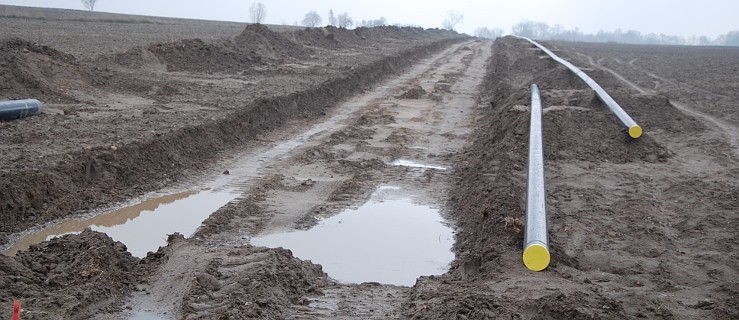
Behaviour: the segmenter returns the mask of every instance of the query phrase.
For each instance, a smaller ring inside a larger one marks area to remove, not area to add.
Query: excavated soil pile
[[[330,32],[330,27],[324,28],[306,28],[303,30],[295,31],[291,33],[291,37],[297,42],[307,46],[311,46],[329,49],[335,49],[340,47],[340,43],[336,38],[334,33]]]
[[[410,87],[407,91],[400,95],[399,98],[404,99],[419,99],[424,96],[427,92],[418,84],[414,84],[410,86]]]
[[[365,41],[354,32],[354,30],[350,30],[345,28],[339,28],[331,26],[324,27],[331,36],[333,38],[344,47],[351,46],[361,46],[367,42]]]
[[[97,58],[100,66],[104,68],[110,65],[116,65],[131,69],[138,69],[143,68],[153,70],[166,70],[166,65],[153,52],[141,47],[134,47],[123,52],[108,56],[101,56]]]
[[[4,302],[21,299],[24,308],[23,319],[83,318],[92,316],[97,312],[87,308],[99,304],[111,306],[102,311],[114,311],[122,302],[125,295],[136,285],[138,258],[132,257],[121,242],[115,242],[105,234],[87,230],[79,235],[67,235],[33,246],[27,251],[21,252],[15,257],[0,256],[0,301]],[[4,318],[11,318],[3,311]]]
[[[77,89],[87,86],[87,77],[78,65],[74,56],[60,52],[49,47],[36,44],[17,38],[0,41],[0,99],[21,99],[32,98],[39,99],[49,102],[74,102],[64,91],[68,89]]]
[[[514,317],[537,319],[577,319],[672,318],[676,316],[719,318],[733,318],[737,316],[736,283],[724,283],[732,273],[718,270],[732,265],[730,258],[708,259],[721,264],[699,279],[690,279],[688,274],[704,274],[696,270],[683,272],[684,259],[676,251],[703,253],[692,234],[674,235],[690,243],[676,243],[671,234],[687,232],[685,227],[670,229],[665,216],[676,216],[673,196],[693,199],[697,203],[713,203],[719,211],[736,202],[737,194],[725,190],[727,182],[715,181],[709,192],[696,197],[696,186],[669,169],[675,153],[647,134],[638,140],[627,138],[618,120],[580,84],[563,75],[561,69],[524,41],[512,37],[496,40],[489,73],[483,89],[491,102],[473,135],[474,143],[459,156],[461,167],[456,170],[451,202],[458,227],[455,260],[449,273],[440,277],[422,277],[413,289],[404,315],[419,319],[472,319]],[[553,259],[547,271],[536,274],[525,269],[521,261],[525,209],[530,95],[529,86],[536,82],[542,91],[544,112],[543,121],[550,241]],[[655,127],[656,132],[702,132],[702,124],[673,108],[665,97],[637,95],[633,91],[617,90],[613,96],[637,121]],[[718,243],[725,241],[726,231],[713,228]],[[680,220],[693,221],[690,215],[682,212]],[[652,170],[668,176],[650,177]],[[662,179],[673,179],[666,185],[657,183]]]
[[[339,28],[332,26],[327,26],[323,28],[305,28],[307,29],[292,32],[292,37],[298,42],[308,46],[312,46],[333,49],[344,47],[360,47],[374,44],[371,40],[383,42],[390,41],[421,39],[430,39],[435,38],[439,39],[457,36],[454,32],[432,29],[425,30],[421,28],[414,28],[406,27],[402,28],[393,26],[381,26],[369,28],[365,27],[361,27],[351,30],[344,28]]]
[[[320,266],[295,258],[289,250],[246,246],[231,250],[220,258],[211,261],[206,272],[198,276],[183,304],[183,319],[212,319],[216,318],[241,319],[284,319],[283,313],[290,305],[303,305],[307,303],[302,296],[316,291],[328,281]]]
[[[380,38],[385,39],[409,39],[419,37],[425,33],[424,29],[420,28],[402,28],[394,26],[380,26],[371,28],[361,27],[354,29],[354,33],[362,39],[376,39]]]
[[[214,72],[237,73],[254,66],[269,62],[285,62],[291,59],[305,59],[309,57],[312,51],[259,24],[251,24],[246,27],[244,31],[235,37],[233,41],[222,41],[206,42],[200,39],[187,39],[174,42],[152,44],[144,48],[136,47],[110,57],[103,57],[99,59],[103,63],[110,62],[128,68],[164,69],[171,71]]]
[[[269,29],[265,26],[260,24],[252,24],[247,26],[243,32],[234,38],[234,42],[241,51],[248,52],[254,52],[263,58],[270,60],[283,61],[290,58],[303,59],[308,58],[313,51],[302,46],[288,39],[281,34],[273,31]]]
[[[237,73],[247,66],[255,65],[262,61],[262,57],[254,52],[244,52],[229,42],[211,43],[207,43],[199,39],[187,39],[175,42],[156,44],[151,45],[146,49],[151,52],[161,61],[166,65],[168,71],[222,72]],[[142,55],[142,59],[147,58]]]

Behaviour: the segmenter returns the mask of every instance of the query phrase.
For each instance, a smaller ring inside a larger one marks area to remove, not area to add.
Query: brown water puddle
[[[159,246],[166,245],[167,235],[177,232],[189,237],[211,213],[238,196],[238,194],[227,190],[216,191],[206,190],[192,190],[153,198],[134,205],[97,215],[86,220],[69,220],[45,229],[33,232],[24,236],[3,252],[5,255],[14,256],[19,250],[27,250],[31,245],[67,234],[78,234],[87,228],[108,234],[112,239],[124,243],[134,256],[143,257],[150,251],[156,251]]]

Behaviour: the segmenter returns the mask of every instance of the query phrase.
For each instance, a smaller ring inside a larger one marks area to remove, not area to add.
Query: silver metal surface
[[[526,217],[524,250],[535,243],[543,246],[548,249],[547,217],[546,202],[546,195],[544,173],[543,143],[542,128],[542,108],[538,86],[532,83],[531,88],[531,112],[529,142],[529,154],[527,196]]]

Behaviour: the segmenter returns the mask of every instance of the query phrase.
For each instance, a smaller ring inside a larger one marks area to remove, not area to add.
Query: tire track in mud
[[[141,286],[127,305],[133,310],[148,310],[145,314],[165,318],[206,319],[229,314],[299,318],[320,318],[351,317],[363,319],[397,317],[408,291],[407,287],[371,283],[343,285],[329,279],[315,265],[294,259],[288,251],[248,246],[249,237],[263,233],[310,227],[318,221],[368,200],[378,185],[390,185],[400,188],[418,203],[441,207],[444,203],[450,170],[422,169],[392,164],[401,159],[450,168],[455,154],[465,143],[478,102],[477,86],[481,83],[490,53],[489,42],[467,42],[452,46],[441,53],[423,61],[404,74],[343,103],[328,115],[329,127],[318,122],[287,155],[266,166],[257,183],[247,189],[240,199],[229,204],[212,215],[193,239],[175,243],[164,256],[168,259],[150,278],[151,284]],[[259,286],[276,276],[283,279],[269,285],[271,291],[265,292]],[[420,86],[426,93],[413,93],[415,99],[403,98]],[[284,141],[285,135],[277,135],[266,140]],[[270,259],[285,260],[276,266]],[[253,279],[249,283],[239,279]]]
[[[391,123],[373,123],[374,135],[369,139],[355,139],[352,143],[356,146],[366,146],[367,149],[357,148],[357,152],[378,155],[388,163],[402,158],[451,169],[457,153],[465,143],[478,105],[478,87],[484,75],[485,64],[491,54],[488,43],[475,43],[458,47],[450,58],[433,64],[431,69],[412,80],[411,86],[417,84],[424,88],[432,88],[430,93],[420,99],[407,99],[385,98],[369,113],[362,114],[361,118],[369,114],[390,115],[396,120]],[[289,318],[300,319],[332,319],[337,318],[354,319],[385,319],[402,317],[402,305],[406,302],[409,288],[375,283],[342,285],[334,283],[328,286],[321,295],[308,296],[308,306],[295,306]],[[451,170],[421,170],[400,166],[385,166],[380,180],[369,183],[365,190],[373,190],[380,184],[397,186],[412,193],[422,193],[415,201],[442,207],[446,199]]]

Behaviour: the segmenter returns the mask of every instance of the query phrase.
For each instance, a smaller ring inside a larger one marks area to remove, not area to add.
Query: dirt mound
[[[87,77],[81,69],[72,55],[66,54],[49,47],[33,43],[17,38],[0,40],[0,99],[16,99],[35,98],[52,102],[69,102],[75,100],[64,92],[68,89],[77,89],[86,87],[88,82]]]
[[[288,39],[282,35],[269,29],[265,26],[260,24],[249,24],[242,33],[235,37],[234,41],[236,45],[241,51],[248,52],[254,52],[265,58],[273,60],[282,60],[288,58],[295,58],[302,59],[306,58],[311,54],[310,50]]]
[[[672,133],[697,133],[705,130],[706,128],[700,121],[693,117],[688,116],[679,110],[671,103],[669,98],[663,95],[634,95],[628,90],[620,89],[622,90],[611,90],[610,94],[622,107],[626,111],[648,132],[654,130],[661,130]]]
[[[339,28],[331,26],[327,26],[326,28],[330,34],[333,34],[333,36],[337,41],[343,45],[361,45],[365,43],[364,39],[356,34],[355,30],[351,30],[343,28]]]
[[[361,27],[351,30],[344,28],[339,28],[332,26],[327,26],[322,28],[307,28],[303,30],[291,32],[291,36],[295,41],[308,46],[313,46],[331,49],[343,47],[360,47],[368,45],[375,42],[382,42],[402,40],[406,40],[441,39],[446,38],[459,37],[460,35],[455,32],[450,32],[445,30],[431,29],[426,30],[416,27],[399,27],[393,26]]]
[[[199,39],[188,39],[170,43],[163,43],[150,45],[147,50],[151,52],[161,61],[165,63],[168,71],[220,72],[234,73],[242,71],[247,66],[251,66],[261,63],[262,57],[255,52],[243,52],[229,42],[213,43],[207,43]]]
[[[405,99],[419,99],[423,97],[427,92],[418,84],[412,84],[409,89],[399,96],[398,98]]]
[[[23,319],[46,319],[72,316],[77,317],[91,316],[85,309],[91,306],[109,305],[104,311],[114,311],[125,295],[132,290],[138,276],[135,270],[139,260],[126,251],[126,246],[119,242],[115,242],[105,234],[87,230],[79,235],[67,235],[33,246],[27,251],[20,252],[15,258],[0,255],[0,296],[0,300],[7,301],[14,299],[22,299],[24,311]]]
[[[244,31],[235,37],[234,41],[226,41],[206,42],[200,39],[187,39],[174,42],[152,44],[144,48],[138,47],[110,56],[98,59],[104,63],[110,63],[127,68],[139,69],[177,71],[237,73],[254,66],[268,62],[284,62],[288,59],[304,59],[310,56],[311,51],[260,24],[253,24],[246,27]]]
[[[358,36],[363,39],[375,39],[379,38],[388,39],[397,39],[401,37],[400,27],[388,26],[369,27],[361,27],[354,29],[354,33]]]
[[[306,28],[302,30],[292,32],[292,37],[298,42],[304,45],[308,46],[312,46],[330,49],[335,49],[340,47],[340,43],[336,38],[334,33],[330,32],[328,28]]]
[[[628,162],[641,161],[653,162],[658,161],[665,161],[670,155],[669,151],[660,145],[653,139],[647,135],[639,139],[632,139],[625,134],[625,129],[615,116],[605,112],[586,109],[562,109],[562,110],[547,112],[544,117],[543,129],[544,127],[545,156],[546,160],[577,160],[599,162],[624,163]],[[517,129],[524,131],[524,136],[528,136],[528,113],[524,113],[523,117],[519,119]]]
[[[212,260],[206,272],[197,276],[191,291],[183,303],[183,318],[192,319],[276,319],[285,318],[283,313],[290,305],[301,305],[306,303],[303,297],[306,293],[314,292],[327,283],[327,278],[320,266],[295,258],[289,250],[247,246],[235,249],[222,256],[225,258]]]
[[[459,36],[456,32],[450,32],[445,30],[431,29],[424,30],[423,28],[417,27],[380,26],[368,28],[366,27],[361,27],[354,29],[354,33],[362,39],[385,39],[406,40],[428,38],[429,36],[436,37]]]
[[[157,55],[145,48],[140,47],[136,47],[127,50],[121,53],[118,53],[111,56],[102,56],[97,59],[104,64],[111,64],[120,66],[131,69],[163,70],[166,70],[166,64],[157,57]]]

